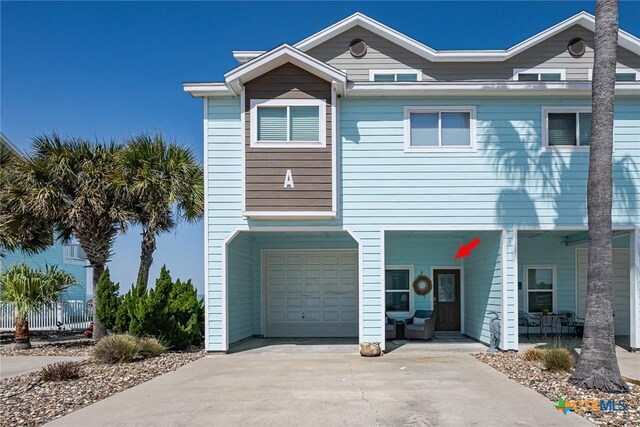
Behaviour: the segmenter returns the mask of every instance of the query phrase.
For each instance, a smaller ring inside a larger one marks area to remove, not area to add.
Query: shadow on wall
[[[551,151],[541,152],[542,145],[539,120],[510,120],[487,126],[487,148],[493,151],[492,161],[499,178],[505,185],[501,191],[496,203],[497,223],[504,225],[519,225],[536,226],[543,222],[552,222],[556,225],[574,225],[578,222],[587,225],[587,183],[589,156],[588,152],[571,151],[567,152]],[[638,195],[633,180],[638,173],[638,167],[632,158],[628,155],[616,158],[614,153],[613,165],[614,185],[614,222],[630,222],[638,217]]]

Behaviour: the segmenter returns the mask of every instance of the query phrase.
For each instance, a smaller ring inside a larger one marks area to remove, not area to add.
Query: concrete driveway
[[[63,356],[2,356],[0,359],[0,379],[20,375],[39,370],[48,364],[69,361],[81,361],[87,358],[84,356],[75,357]]]
[[[362,358],[357,354],[355,345],[304,345],[273,342],[268,346],[246,349],[232,354],[208,356],[175,371],[118,394],[52,422],[51,426],[351,426],[493,426],[497,425],[520,426],[567,426],[592,425],[574,413],[566,415],[555,409],[551,401],[509,379],[470,355],[474,351],[486,351],[486,347],[470,341],[421,343],[404,345],[379,358]]]

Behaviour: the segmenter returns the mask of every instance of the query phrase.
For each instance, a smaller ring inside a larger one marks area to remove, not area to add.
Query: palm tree
[[[112,143],[107,144],[93,143],[80,139],[62,139],[56,134],[34,138],[34,150],[32,155],[17,162],[14,168],[14,174],[3,200],[6,204],[7,217],[12,221],[17,221],[20,216],[32,217],[51,224],[60,240],[66,242],[75,237],[84,251],[93,270],[94,320],[93,338],[99,339],[107,333],[95,313],[98,280],[110,258],[112,246],[119,231],[125,229],[127,213],[113,183],[116,154],[121,147]]]
[[[153,261],[153,254],[156,248],[156,235],[171,231],[181,221],[193,222],[203,216],[204,185],[203,171],[190,149],[168,142],[159,134],[152,135],[143,134],[130,139],[118,156],[118,165],[117,182],[129,203],[129,209],[132,213],[131,222],[139,224],[142,228],[140,263],[137,279],[138,286],[143,290],[147,287],[150,268]]]
[[[42,251],[53,244],[52,225],[31,215],[9,215],[8,204],[6,200],[10,182],[14,180],[15,166],[20,159],[19,154],[1,139],[5,138],[0,133],[0,258],[5,251],[11,251],[20,250],[28,254],[33,254]]]
[[[28,314],[40,311],[45,308],[53,307],[60,298],[62,293],[70,286],[77,282],[69,273],[47,265],[45,272],[28,267],[25,263],[13,266],[0,274],[0,302],[13,305],[16,312],[15,321],[15,348],[23,349],[31,348],[29,333]]]
[[[588,203],[589,247],[585,326],[581,353],[575,370],[570,379],[577,386],[587,388],[594,388],[608,392],[628,392],[628,387],[621,375],[616,357],[614,335],[612,275],[612,156],[613,142],[615,71],[617,59],[618,35],[618,0],[596,0],[595,45],[592,90],[592,108],[591,143],[589,159]]]

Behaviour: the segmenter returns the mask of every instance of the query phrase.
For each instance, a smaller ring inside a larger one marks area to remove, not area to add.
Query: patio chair
[[[435,312],[432,310],[417,310],[411,318],[405,320],[404,331],[406,340],[415,339],[428,340],[433,338],[435,325]]]
[[[531,338],[530,337],[530,328],[534,327],[541,328],[541,319],[530,315],[528,312],[520,310],[518,317],[518,327],[527,327],[527,339]]]
[[[584,326],[584,319],[579,317],[575,312],[569,311],[559,311],[558,314],[563,317],[560,318],[561,324],[561,334],[565,326],[567,329],[567,333],[570,333],[571,328],[574,328],[574,335],[577,335],[577,329]]]
[[[396,327],[397,323],[396,320],[392,319],[385,315],[385,339],[387,340],[391,340],[396,339]]]

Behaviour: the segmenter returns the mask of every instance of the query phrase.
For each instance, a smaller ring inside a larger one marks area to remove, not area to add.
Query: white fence
[[[65,300],[57,303],[54,307],[45,309],[36,313],[32,313],[28,315],[29,330],[57,330],[86,329],[93,320],[92,307],[92,301],[74,300]],[[13,306],[9,304],[0,304],[0,330],[15,330],[15,324],[14,326],[15,311]]]

